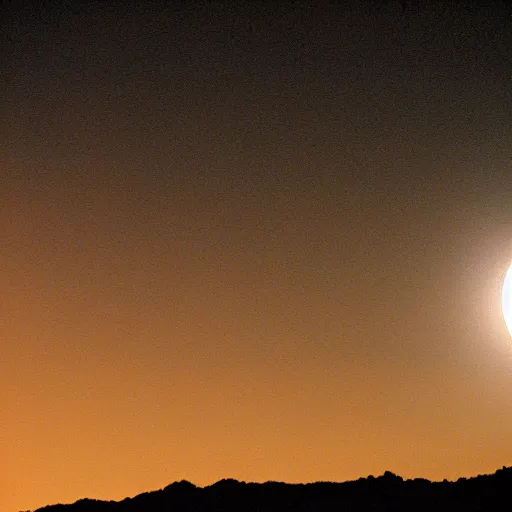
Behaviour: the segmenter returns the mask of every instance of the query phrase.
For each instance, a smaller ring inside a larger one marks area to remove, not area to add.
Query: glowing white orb
[[[502,309],[505,321],[510,334],[512,335],[512,264],[508,270],[503,284],[502,295]]]

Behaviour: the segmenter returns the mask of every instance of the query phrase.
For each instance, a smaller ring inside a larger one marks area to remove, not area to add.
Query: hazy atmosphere
[[[2,72],[0,76],[0,236],[1,462],[0,510],[14,512],[83,498],[119,499],[185,479],[203,486],[228,477],[249,481],[338,481],[391,471],[408,478],[452,479],[489,472],[512,463],[512,342],[501,313],[501,287],[512,258],[512,63],[511,10],[504,1],[470,2],[284,2],[274,6],[249,2],[58,2],[46,8],[6,2],[0,10]]]

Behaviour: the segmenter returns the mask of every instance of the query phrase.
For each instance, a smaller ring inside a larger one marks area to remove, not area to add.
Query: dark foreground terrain
[[[68,505],[53,505],[40,508],[39,512],[156,512],[164,511],[175,512],[273,512],[292,511],[296,512],[351,511],[451,511],[491,511],[512,510],[512,468],[504,467],[492,475],[482,475],[468,479],[462,478],[455,482],[433,482],[423,479],[404,480],[390,471],[379,477],[370,477],[343,483],[322,482],[305,484],[292,484],[269,482],[263,484],[239,482],[235,480],[222,480],[208,487],[200,488],[186,481],[176,482],[160,490],[145,493],[118,502],[83,499]]]

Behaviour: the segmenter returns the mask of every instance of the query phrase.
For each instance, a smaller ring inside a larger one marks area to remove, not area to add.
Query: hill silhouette
[[[378,477],[371,476],[341,483],[331,482],[320,482],[304,484],[289,484],[280,482],[248,483],[230,479],[224,479],[210,486],[201,488],[187,481],[175,482],[160,490],[144,493],[118,502],[87,499],[82,499],[72,504],[48,505],[34,512],[177,512],[319,512],[334,511],[338,512],[395,511],[462,511],[466,512],[487,511],[506,509],[512,487],[512,468],[504,467],[491,475],[483,475],[455,481],[432,482],[421,478],[406,480],[388,471]]]

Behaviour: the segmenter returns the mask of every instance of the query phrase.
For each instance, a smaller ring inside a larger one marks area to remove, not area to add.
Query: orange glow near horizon
[[[374,267],[377,274],[365,275],[361,268],[374,263],[363,262],[350,274],[333,262],[328,275],[320,274],[320,262],[305,274],[281,275],[272,259],[249,250],[225,268],[217,243],[197,261],[188,253],[186,268],[180,255],[164,260],[148,254],[162,234],[143,231],[122,241],[130,248],[99,247],[98,240],[117,241],[105,232],[109,224],[83,235],[78,217],[70,227],[70,216],[51,211],[51,205],[18,204],[17,219],[26,219],[10,235],[21,245],[30,244],[22,261],[11,258],[13,268],[4,267],[3,333],[10,341],[3,356],[8,363],[1,377],[8,411],[3,450],[7,466],[23,470],[9,472],[7,487],[18,491],[2,498],[8,510],[23,502],[25,509],[87,497],[119,499],[185,479],[203,487],[227,476],[247,481],[278,480],[292,482],[353,479],[390,470],[407,478],[454,479],[494,470],[507,464],[512,448],[505,426],[512,420],[508,388],[510,381],[506,351],[496,343],[484,342],[485,332],[494,332],[497,340],[508,335],[503,324],[492,325],[499,312],[499,282],[490,282],[494,315],[455,325],[452,317],[454,296],[444,275],[429,278],[430,289],[404,290],[405,297],[392,296],[392,287],[404,285],[414,268],[402,268],[388,284],[380,250]],[[454,307],[461,310],[476,306],[473,293],[489,293],[458,273],[465,298]],[[61,249],[53,243],[53,233],[67,232],[67,245]],[[35,215],[47,211],[43,230]],[[59,254],[79,245],[85,249],[72,254]],[[53,262],[45,258],[49,250],[55,250]],[[491,261],[483,259],[481,273]]]

